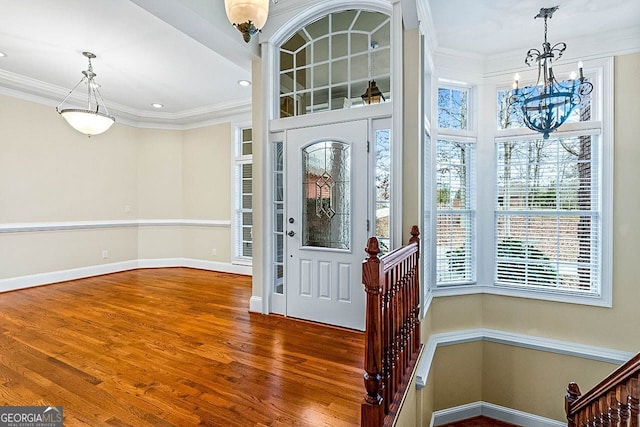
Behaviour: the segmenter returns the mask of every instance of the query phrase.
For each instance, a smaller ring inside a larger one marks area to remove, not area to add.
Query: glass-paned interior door
[[[361,267],[367,235],[367,207],[368,203],[367,170],[367,121],[354,122],[291,130],[287,132],[287,215],[286,227],[287,231],[286,286],[287,315],[310,320],[362,330],[364,326],[364,293],[361,281]]]

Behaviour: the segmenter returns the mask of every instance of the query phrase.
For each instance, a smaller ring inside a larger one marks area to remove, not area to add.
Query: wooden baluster
[[[391,343],[392,331],[392,299],[392,290],[390,286],[390,272],[384,276],[385,302],[385,315],[382,321],[384,325],[385,334],[383,336],[383,340],[385,348],[384,355],[384,364],[385,368],[384,375],[384,383],[385,387],[384,391],[385,405],[385,414],[387,413],[393,397],[391,390],[392,390],[392,383],[391,378],[393,365],[392,362],[392,353],[393,351]]]
[[[611,427],[609,415],[609,408],[607,403],[607,399],[605,395],[602,395],[598,401],[599,407],[602,424],[603,427]]]
[[[616,398],[618,402],[618,405],[620,417],[620,425],[626,427],[627,427],[630,414],[628,403],[628,394],[626,384],[619,384],[616,388]]]
[[[584,425],[588,427],[592,427],[592,409],[590,405],[589,405],[584,408],[585,414],[585,423]]]
[[[387,283],[389,295],[389,311],[387,320],[389,331],[388,341],[389,349],[388,357],[389,359],[389,369],[387,385],[388,387],[388,393],[389,405],[392,401],[395,394],[395,381],[394,379],[396,371],[396,363],[395,359],[396,355],[395,340],[395,329],[396,303],[394,283],[395,281],[395,272],[393,269],[389,271],[387,278]]]
[[[638,378],[631,378],[629,382],[629,398],[630,416],[631,414],[630,423],[630,427],[639,427],[640,405],[640,390]]]
[[[366,305],[365,362],[364,384],[367,392],[361,407],[361,425],[368,427],[378,427],[382,425],[384,417],[383,404],[383,399],[380,393],[382,386],[381,370],[382,358],[381,350],[382,346],[382,339],[380,327],[382,307],[380,298],[381,288],[380,284],[381,266],[378,256],[380,252],[377,238],[373,237],[368,240],[366,251],[369,256],[363,264],[363,280],[367,297]]]
[[[610,390],[607,395],[607,399],[609,408],[609,413],[610,423],[612,427],[618,427],[620,419],[619,413],[618,402],[616,398],[616,390]]]
[[[405,295],[406,299],[405,306],[405,316],[404,320],[405,330],[405,366],[408,367],[411,360],[413,347],[412,336],[412,330],[411,326],[412,324],[413,302],[412,286],[413,270],[413,257],[412,255],[407,258],[405,267],[407,278],[405,284]]]
[[[394,279],[392,283],[394,299],[394,308],[393,323],[394,327],[393,332],[393,363],[394,367],[392,379],[393,381],[393,390],[392,399],[395,398],[395,394],[398,389],[399,382],[398,380],[399,376],[400,348],[399,344],[400,324],[399,286],[399,280],[400,276],[399,271],[399,266],[394,266]]]
[[[402,374],[401,382],[406,373],[408,365],[410,352],[408,350],[408,333],[409,331],[407,322],[409,318],[408,310],[409,308],[409,298],[408,294],[409,282],[409,259],[407,259],[402,262],[403,278],[401,282],[402,292],[402,334],[401,332],[402,340],[402,365],[401,376]]]
[[[567,387],[567,394],[565,397],[565,412],[567,416],[568,427],[576,427],[579,425],[582,427],[581,424],[576,424],[580,422],[580,420],[576,418],[576,414],[571,414],[571,404],[577,400],[580,397],[581,393],[577,383],[573,382],[570,382]]]
[[[594,427],[602,427],[601,416],[602,412],[599,405],[599,400],[597,400],[592,403],[591,408],[592,406],[592,423]]]
[[[403,376],[407,374],[407,370],[411,359],[411,309],[412,299],[410,289],[411,291],[411,278],[412,270],[411,265],[412,258],[410,257],[405,260],[405,271],[406,279],[404,283],[404,293],[405,297],[404,310],[404,317],[403,321],[404,329],[404,340],[403,345],[405,370],[404,371]]]

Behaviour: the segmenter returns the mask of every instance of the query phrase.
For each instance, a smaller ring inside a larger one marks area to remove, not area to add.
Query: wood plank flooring
[[[65,426],[196,426],[359,426],[361,400],[364,393],[362,375],[363,333],[272,316],[248,313],[251,285],[249,277],[182,268],[131,271],[0,294],[0,405],[60,405],[64,406]]]

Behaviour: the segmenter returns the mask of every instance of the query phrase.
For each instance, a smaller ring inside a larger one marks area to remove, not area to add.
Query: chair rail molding
[[[434,334],[429,338],[423,356],[418,365],[416,377],[416,386],[418,390],[425,386],[437,347],[460,344],[478,341],[486,341],[559,354],[615,364],[623,364],[632,358],[636,354],[629,352],[582,344],[566,341],[515,333],[483,328],[456,331]]]

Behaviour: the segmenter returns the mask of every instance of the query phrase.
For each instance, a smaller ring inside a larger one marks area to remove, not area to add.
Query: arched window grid
[[[279,47],[279,69],[280,117],[285,117],[315,113],[320,111],[335,110],[362,105],[361,94],[365,92],[369,80],[375,79],[386,99],[390,101],[390,16],[381,13],[358,10],[348,10],[327,15],[301,28]],[[346,27],[343,22],[334,27],[335,16],[343,17],[353,14],[351,21]],[[318,32],[318,27],[324,25],[323,20],[326,20],[326,31]],[[369,29],[362,29],[364,25],[371,24],[371,20],[376,23]],[[371,47],[375,41],[376,49]]]

